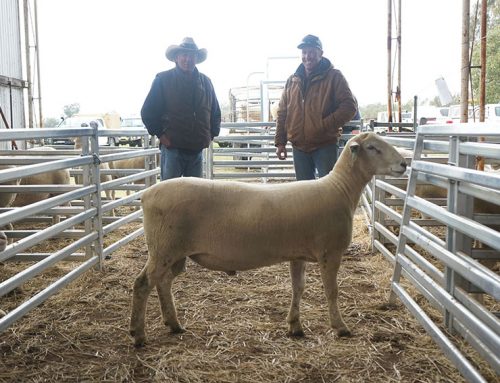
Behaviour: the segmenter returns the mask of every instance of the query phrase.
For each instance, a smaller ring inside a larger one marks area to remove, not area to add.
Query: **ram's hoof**
[[[138,332],[134,330],[131,329],[130,331],[130,335],[134,338],[134,346],[137,348],[143,347],[145,343],[145,334],[138,334]]]
[[[350,330],[346,328],[342,328],[337,331],[337,335],[340,337],[348,337],[352,336],[352,334]]]
[[[134,347],[136,348],[140,348],[144,347],[145,344],[145,340],[135,340],[134,343]]]
[[[180,334],[185,332],[186,330],[181,326],[175,326],[177,327],[172,327],[171,329],[171,333],[174,334]]]
[[[288,333],[287,331],[287,336],[291,337],[300,338],[305,336],[305,334],[302,328],[301,327],[297,327],[295,328],[289,328]]]

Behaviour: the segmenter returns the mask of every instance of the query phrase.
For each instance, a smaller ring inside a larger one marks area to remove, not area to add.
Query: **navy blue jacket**
[[[195,68],[193,77],[188,76],[177,67],[157,74],[141,110],[141,117],[149,133],[158,137],[165,133],[170,140],[172,147],[191,150],[201,150],[209,146],[212,139],[220,134],[221,112],[211,80]]]

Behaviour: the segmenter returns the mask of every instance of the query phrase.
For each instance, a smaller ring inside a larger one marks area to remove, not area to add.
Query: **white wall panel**
[[[23,81],[23,52],[21,36],[23,23],[20,20],[20,5],[19,0],[0,0],[0,75],[2,78],[0,82],[0,105],[9,125],[14,128],[25,128],[24,101],[24,90],[20,85]],[[6,129],[4,122],[0,118],[0,129]],[[5,143],[0,143],[0,148],[4,149]]]
[[[19,14],[19,0],[0,0],[0,75],[18,79],[22,79],[21,28]]]

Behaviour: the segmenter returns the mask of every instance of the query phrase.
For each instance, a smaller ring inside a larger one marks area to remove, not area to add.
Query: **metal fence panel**
[[[373,198],[372,205],[373,247],[378,250],[394,265],[390,302],[394,304],[397,296],[422,324],[467,380],[477,382],[485,380],[445,333],[444,328],[458,333],[481,355],[496,372],[500,374],[500,322],[495,311],[496,303],[500,298],[500,276],[475,260],[478,254],[484,259],[500,260],[500,178],[498,174],[480,171],[470,168],[474,163],[474,156],[481,156],[495,166],[500,156],[500,126],[482,123],[447,126],[425,126],[417,128],[417,134],[412,138],[393,137],[388,133],[386,140],[398,146],[414,150],[408,180],[403,181],[389,178],[375,180],[371,194]],[[419,197],[423,189],[418,189],[418,185],[423,183],[438,189],[442,188],[447,196],[442,207],[438,202],[443,198]],[[437,323],[418,301],[418,294],[422,294],[442,315],[442,323]],[[480,216],[473,211],[474,197],[489,203],[493,213]],[[480,291],[484,298],[476,302],[466,291]],[[474,241],[488,245],[492,249],[482,250],[472,248]],[[475,142],[475,137],[486,136],[486,142]],[[436,159],[446,153],[446,162]],[[402,283],[402,279],[406,280],[413,289]],[[433,231],[427,224],[432,222]]]

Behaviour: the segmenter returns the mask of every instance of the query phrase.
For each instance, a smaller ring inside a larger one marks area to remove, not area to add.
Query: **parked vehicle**
[[[460,123],[461,117],[461,105],[457,104],[458,105],[451,105],[449,108],[449,112],[446,121],[446,123]],[[475,117],[475,112],[476,108],[475,108],[470,105],[469,104],[468,111],[468,121],[474,121]]]
[[[485,104],[485,122],[500,122],[500,104]],[[460,111],[461,113],[461,105],[452,105],[448,108],[449,110],[445,117],[443,119],[445,123],[459,123],[461,118]],[[468,110],[468,122],[477,121],[475,122],[479,122],[480,108],[478,105],[475,106],[469,105]]]
[[[417,107],[417,120],[419,125],[438,124],[443,124],[447,123],[449,111],[449,107],[440,107],[423,105]]]
[[[339,140],[339,147],[344,147],[350,137],[350,135],[354,135],[359,134],[362,130],[363,132],[363,119],[358,119],[360,120],[352,120],[346,123],[342,128],[342,135]]]
[[[485,121],[490,122],[500,122],[500,104],[486,104],[485,107]],[[479,117],[479,110],[477,110],[477,117]]]
[[[413,124],[413,115],[411,112],[405,111],[401,113],[401,123],[409,124]],[[376,123],[381,123],[386,124],[389,122],[388,118],[388,114],[385,110],[384,112],[378,112],[377,117]],[[388,126],[380,126],[375,124],[373,132],[380,134],[390,131]],[[393,117],[392,122],[395,123],[399,122],[398,112],[393,112]],[[400,128],[397,126],[393,126],[392,129],[393,132],[399,132]],[[401,129],[403,131],[413,131],[413,128],[406,127]]]
[[[360,133],[363,127],[363,122],[362,118],[357,120],[352,120],[346,123],[343,127],[343,134],[351,134],[355,135]]]
[[[401,113],[401,121],[398,121],[398,114],[395,112],[393,112],[393,115],[392,122],[394,122],[413,123],[413,114],[410,112],[406,111]],[[388,117],[388,113],[384,111],[385,112],[379,112],[377,115],[377,122],[389,122]]]
[[[102,119],[98,118],[93,119],[91,116],[75,115],[76,116],[69,117],[62,120],[58,127],[61,128],[73,128],[90,127],[90,124],[93,120],[97,125],[99,129],[105,129]],[[69,137],[56,137],[52,139],[52,145],[74,145],[74,140]],[[99,146],[109,146],[112,141],[112,137],[99,137]]]
[[[121,128],[129,128],[144,129],[145,126],[140,116],[129,116],[121,118]],[[118,143],[121,145],[126,145],[128,144],[133,147],[136,146],[143,146],[143,138],[139,136],[131,137],[133,136],[124,136],[120,137]]]

